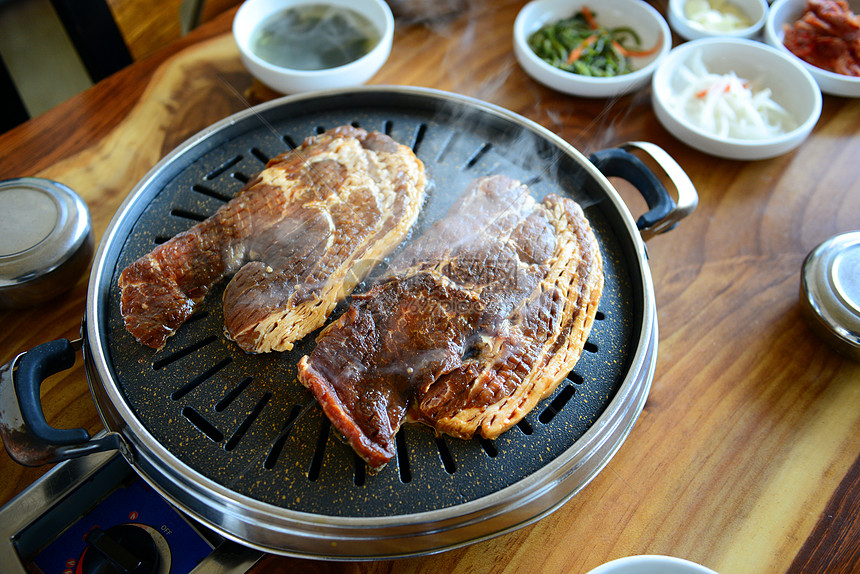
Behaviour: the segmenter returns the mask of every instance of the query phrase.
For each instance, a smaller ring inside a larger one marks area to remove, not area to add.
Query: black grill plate
[[[605,192],[581,165],[548,142],[509,119],[459,103],[372,91],[304,100],[270,108],[213,131],[179,153],[139,185],[129,209],[137,211],[113,255],[116,260],[104,317],[110,368],[129,405],[151,435],[192,469],[236,492],[276,506],[309,513],[350,517],[386,517],[446,508],[483,497],[527,478],[574,444],[603,412],[627,374],[632,349],[636,348],[643,295],[630,279],[642,270],[628,268],[633,258],[615,207],[606,205]],[[124,330],[119,312],[116,279],[124,267],[165,240],[213,213],[272,157],[313,134],[345,123],[384,132],[413,148],[428,168],[431,183],[426,204],[413,232],[416,236],[441,216],[474,177],[503,173],[527,183],[537,199],[550,192],[562,192],[579,201],[596,231],[604,257],[606,283],[597,318],[584,354],[566,381],[517,426],[494,441],[438,438],[426,427],[406,424],[398,438],[398,458],[373,476],[348,446],[340,441],[308,392],[296,380],[296,362],[314,348],[313,335],[300,342],[291,353],[248,356],[222,335],[221,286],[212,293],[197,314],[176,333],[159,353],[140,345]]]

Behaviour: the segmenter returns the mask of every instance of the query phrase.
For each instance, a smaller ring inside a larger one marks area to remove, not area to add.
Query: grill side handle
[[[25,466],[36,466],[108,450],[116,450],[120,447],[118,435],[112,433],[104,434],[97,438],[91,438],[85,429],[56,429],[47,422],[41,405],[40,390],[42,382],[52,375],[74,366],[76,352],[82,348],[82,341],[62,339],[45,343],[19,355],[0,369],[0,436],[7,451],[12,459]]]
[[[675,160],[661,148],[648,142],[628,142],[617,148],[599,151],[590,156],[589,160],[607,177],[619,177],[629,182],[641,193],[649,208],[648,212],[639,217],[636,223],[643,240],[670,230],[676,226],[679,221],[693,212],[698,205],[698,195],[691,180]],[[662,171],[662,175],[671,183],[677,196],[677,201],[672,197],[660,177],[634,152],[640,152]]]

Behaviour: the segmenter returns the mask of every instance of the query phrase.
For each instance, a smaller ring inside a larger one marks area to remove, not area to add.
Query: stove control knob
[[[85,574],[153,574],[158,571],[159,555],[156,543],[144,529],[132,524],[120,524],[103,531],[95,527],[85,538],[88,546],[81,559],[81,571]]]

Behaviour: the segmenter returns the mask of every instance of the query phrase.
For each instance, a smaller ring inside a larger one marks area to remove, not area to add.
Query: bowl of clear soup
[[[393,39],[394,21],[390,7],[382,0],[246,0],[238,10],[233,23],[233,35],[239,49],[243,64],[256,79],[275,91],[286,94],[347,87],[365,83],[381,68],[389,56]]]

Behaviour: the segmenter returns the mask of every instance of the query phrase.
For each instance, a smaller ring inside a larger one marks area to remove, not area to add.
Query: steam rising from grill
[[[150,433],[193,470],[240,493],[277,507],[336,516],[389,516],[450,507],[491,494],[536,472],[568,448],[587,431],[612,398],[626,375],[635,323],[633,286],[612,225],[601,210],[600,194],[593,192],[591,177],[557,147],[528,130],[514,130],[481,110],[446,102],[425,112],[420,109],[394,112],[370,99],[357,114],[352,106],[335,106],[327,112],[297,113],[269,116],[164,180],[163,188],[138,218],[117,261],[118,270],[142,252],[216,211],[277,153],[295,146],[306,134],[345,123],[383,132],[412,148],[428,169],[427,199],[413,233],[415,237],[445,213],[459,190],[478,175],[506,174],[528,184],[537,199],[561,189],[583,206],[606,253],[606,286],[591,335],[578,365],[551,397],[496,441],[479,438],[468,441],[436,436],[416,424],[403,427],[396,437],[396,458],[381,472],[372,476],[348,446],[336,440],[330,424],[295,378],[298,358],[312,350],[315,333],[298,343],[294,351],[270,356],[248,356],[221,335],[220,289],[169,341],[167,347],[140,364],[140,346],[122,331],[114,300],[110,305],[110,352],[121,389]],[[361,292],[386,266],[387,258],[356,291]]]

